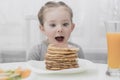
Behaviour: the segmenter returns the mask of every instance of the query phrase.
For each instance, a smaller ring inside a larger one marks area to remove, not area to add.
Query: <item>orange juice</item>
[[[114,68],[112,69],[116,68],[114,69],[119,68],[120,68],[120,33],[115,32],[117,33],[114,33],[110,32],[112,33],[108,32],[107,35],[108,51],[108,67],[110,68]]]

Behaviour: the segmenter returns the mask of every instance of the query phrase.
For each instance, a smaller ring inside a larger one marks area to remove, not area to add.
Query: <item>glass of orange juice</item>
[[[107,21],[106,24],[106,32],[107,30],[106,35],[107,41],[108,55],[108,60],[107,58],[108,62],[107,60],[108,64],[108,68],[107,73],[109,76],[120,76],[120,21]]]

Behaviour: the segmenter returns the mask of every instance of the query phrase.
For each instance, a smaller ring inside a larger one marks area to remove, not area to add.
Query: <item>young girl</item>
[[[67,45],[71,45],[76,47],[79,48],[78,55],[79,58],[84,58],[83,52],[80,46],[77,45],[73,43],[69,42],[68,41],[69,38],[71,33],[73,30],[75,26],[72,20],[73,16],[73,14],[71,8],[63,2],[57,2],[49,1],[51,2],[47,2],[40,10],[38,14],[38,18],[40,23],[40,30],[47,36],[47,40],[42,42],[42,43],[34,47],[33,48],[33,49],[29,51],[27,58],[29,60],[44,60],[45,55],[47,51],[47,48],[49,44],[53,44],[61,46],[67,44]]]

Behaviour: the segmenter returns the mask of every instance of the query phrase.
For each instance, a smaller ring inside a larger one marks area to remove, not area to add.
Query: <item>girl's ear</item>
[[[71,32],[74,30],[75,24],[73,23],[71,27]]]
[[[41,24],[39,27],[42,32],[43,34],[44,32],[44,28]]]

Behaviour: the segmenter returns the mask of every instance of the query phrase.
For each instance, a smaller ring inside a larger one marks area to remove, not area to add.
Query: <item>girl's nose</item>
[[[62,32],[63,28],[62,30],[62,26],[59,26],[57,30],[57,32]]]

